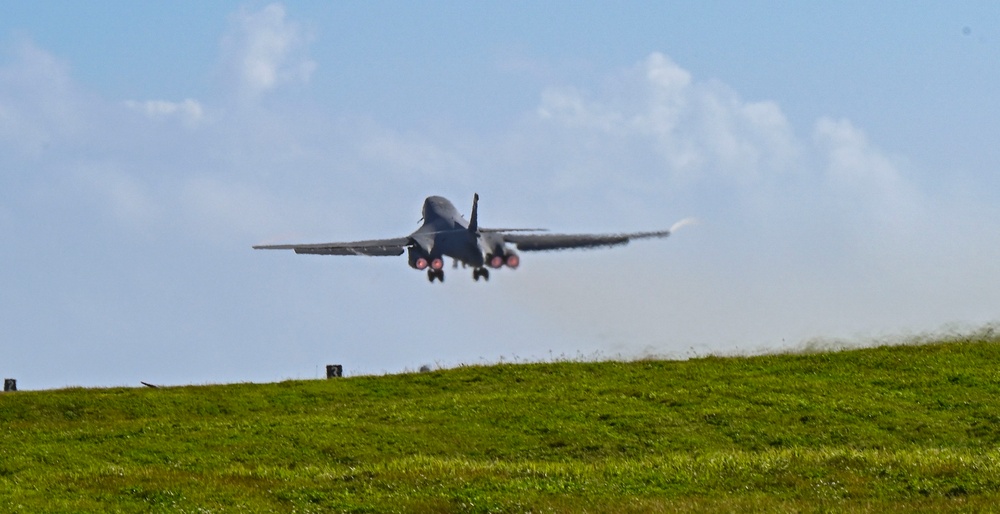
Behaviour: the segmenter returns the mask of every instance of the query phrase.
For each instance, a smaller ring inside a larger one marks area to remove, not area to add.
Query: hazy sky
[[[0,373],[23,388],[270,381],[321,376],[325,364],[340,363],[350,375],[504,360],[703,355],[798,347],[816,338],[854,340],[974,327],[1000,321],[1000,7],[996,2],[674,2],[651,7],[645,2],[129,2],[6,2],[0,22]],[[400,258],[326,257],[250,250],[257,243],[314,242],[404,236],[416,228],[424,197],[443,194],[467,213],[478,191],[482,226],[542,226],[558,231],[633,231],[665,228],[687,216],[702,221],[667,238],[610,250],[523,254],[521,269],[496,271],[488,284],[472,282],[470,270],[447,270],[447,283],[434,285]]]

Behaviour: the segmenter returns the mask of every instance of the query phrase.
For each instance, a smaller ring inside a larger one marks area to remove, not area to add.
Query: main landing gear
[[[444,283],[444,271],[441,269],[428,269],[427,272],[428,280],[432,283],[436,280]],[[484,281],[488,281],[490,274],[488,269],[484,268],[476,268],[473,272],[473,279],[478,282],[481,277]]]
[[[436,279],[443,283],[444,281],[444,274],[443,269],[436,269],[430,268],[432,269],[428,269],[428,279],[432,284]]]

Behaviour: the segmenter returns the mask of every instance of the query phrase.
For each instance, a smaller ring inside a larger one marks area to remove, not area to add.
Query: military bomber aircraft
[[[519,251],[536,251],[617,246],[626,244],[632,239],[664,238],[684,222],[678,223],[670,230],[613,234],[549,234],[545,229],[492,229],[479,227],[477,209],[479,196],[475,193],[470,218],[467,222],[450,201],[440,196],[430,196],[425,199],[422,211],[423,217],[421,226],[408,236],[389,239],[311,244],[258,245],[254,249],[271,249],[292,250],[299,254],[392,256],[407,252],[409,265],[416,270],[426,270],[429,282],[444,281],[444,257],[453,257],[456,267],[459,262],[473,268],[473,280],[489,280],[490,270],[505,267],[516,269],[520,263],[520,257],[507,244],[515,245]]]

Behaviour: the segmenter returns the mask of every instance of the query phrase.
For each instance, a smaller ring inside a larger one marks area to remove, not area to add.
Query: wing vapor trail
[[[683,227],[692,225],[696,225],[700,222],[695,218],[686,218],[677,222],[670,227],[669,232],[672,233]]]

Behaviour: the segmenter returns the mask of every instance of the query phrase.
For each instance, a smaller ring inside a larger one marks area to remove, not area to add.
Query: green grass
[[[1000,342],[988,334],[960,340],[816,354],[694,359],[689,361],[567,362],[464,367],[427,373],[312,381],[146,389],[71,389],[0,394],[0,512],[391,512],[454,511],[458,512],[895,511],[990,511],[1000,502]]]

